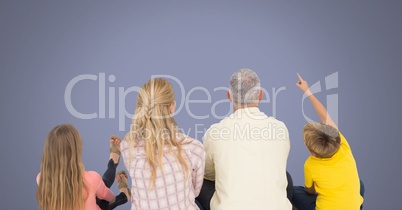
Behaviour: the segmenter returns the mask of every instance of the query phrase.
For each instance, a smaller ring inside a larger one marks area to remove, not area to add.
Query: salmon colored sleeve
[[[98,173],[94,172],[90,172],[90,178],[92,183],[96,183],[96,191],[95,193],[98,198],[102,200],[105,200],[110,202],[113,201],[114,197],[115,197],[113,193],[104,183],[101,177]]]

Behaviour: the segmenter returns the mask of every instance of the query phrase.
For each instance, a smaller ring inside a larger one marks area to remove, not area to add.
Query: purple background
[[[2,168],[0,172],[2,209],[37,209],[35,198],[36,183],[34,178],[39,171],[40,159],[46,134],[55,125],[66,122],[73,124],[80,130],[84,143],[83,159],[87,170],[94,170],[100,173],[105,169],[108,156],[108,137],[112,134],[125,135],[118,131],[118,118],[93,119],[89,120],[77,119],[68,112],[64,100],[64,91],[69,81],[78,75],[103,73],[116,76],[116,82],[106,82],[106,87],[123,87],[140,86],[154,74],[169,74],[181,80],[187,92],[198,85],[212,92],[211,103],[190,105],[194,114],[203,115],[210,114],[212,103],[224,99],[225,91],[213,91],[215,87],[227,86],[231,74],[240,68],[247,67],[257,71],[266,89],[286,87],[278,96],[276,117],[286,123],[290,131],[292,147],[287,166],[297,185],[303,185],[303,164],[308,155],[301,139],[301,131],[305,122],[301,110],[302,95],[295,85],[298,71],[311,84],[319,80],[323,83],[326,76],[339,71],[339,87],[316,95],[325,102],[327,94],[339,94],[339,122],[340,128],[352,146],[360,175],[366,186],[365,209],[400,209],[399,194],[402,185],[400,121],[402,50],[402,1],[144,1],[25,1],[1,0],[0,5],[0,47],[1,135],[0,157]],[[74,86],[72,101],[77,110],[87,113],[96,112],[98,108],[98,81],[85,81]],[[187,130],[191,128],[190,135],[196,136],[194,124],[203,124],[202,129],[217,121],[214,117],[201,120],[192,119],[184,108],[176,117],[179,126]],[[136,94],[129,94],[125,104],[127,111],[134,112]],[[229,111],[229,106],[224,104],[217,107],[216,112],[222,116]],[[272,114],[272,99],[271,103],[261,105],[261,109],[268,114]],[[194,92],[190,99],[206,99],[206,95],[201,92]],[[306,101],[307,116],[314,116],[311,108]],[[182,100],[180,91],[175,83],[177,101]],[[129,128],[130,118],[125,120],[125,130]],[[128,204],[119,209],[130,209]],[[111,187],[117,194],[117,186]],[[106,102],[106,114],[109,107]]]

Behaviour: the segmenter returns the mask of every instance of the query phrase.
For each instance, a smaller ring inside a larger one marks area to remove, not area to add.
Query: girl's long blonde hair
[[[168,146],[168,152],[172,152],[173,146],[177,150],[174,154],[178,161],[183,167],[186,173],[186,177],[188,177],[189,169],[187,164],[182,154],[182,148],[183,140],[177,140],[177,125],[172,116],[171,110],[175,105],[173,86],[166,80],[161,78],[155,78],[150,80],[142,86],[138,93],[135,112],[133,117],[128,140],[130,148],[134,148],[137,141],[141,139],[145,140],[145,145],[146,161],[149,165],[151,169],[151,176],[149,182],[149,188],[154,187],[158,168],[163,171],[162,162],[164,145]]]
[[[55,127],[49,132],[46,139],[41,162],[39,185],[36,192],[36,198],[40,209],[45,210],[75,210],[78,208],[83,210],[88,191],[83,178],[85,169],[82,160],[82,141],[79,133],[76,128],[71,125],[63,124]]]

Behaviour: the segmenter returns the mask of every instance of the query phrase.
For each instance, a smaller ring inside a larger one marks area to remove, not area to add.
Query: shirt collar
[[[253,118],[253,119],[257,119],[256,116],[265,116],[266,118],[265,114],[264,114],[260,111],[258,107],[245,107],[247,108],[242,108],[235,111],[231,116],[231,118],[239,118],[248,117],[246,116]]]
[[[246,108],[241,108],[236,110],[234,113],[240,112],[247,113],[253,113],[260,112],[259,108],[257,107],[244,107]]]

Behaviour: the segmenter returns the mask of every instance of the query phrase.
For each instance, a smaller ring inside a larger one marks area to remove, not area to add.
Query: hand
[[[120,137],[113,135],[110,137],[110,147],[116,146],[118,148],[116,149],[120,151],[120,147],[121,141]]]
[[[127,178],[124,174],[120,174],[116,176],[116,182],[120,182],[120,180],[123,180],[124,182],[128,182]]]
[[[300,80],[296,83],[297,87],[299,87],[303,92],[304,93],[308,94],[306,93],[310,92],[309,89],[308,83],[297,73],[297,75],[299,79]]]
[[[118,149],[119,151],[120,149],[121,140],[117,138],[110,138],[110,144],[113,145],[114,144]]]

